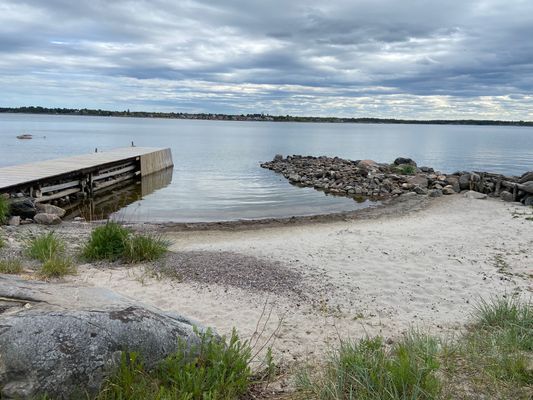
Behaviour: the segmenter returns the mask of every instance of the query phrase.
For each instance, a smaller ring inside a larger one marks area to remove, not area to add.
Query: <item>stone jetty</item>
[[[294,184],[306,187],[312,187],[330,194],[365,199],[381,200],[406,194],[426,195],[432,197],[455,194],[464,191],[473,191],[487,196],[500,197],[506,201],[521,202],[526,205],[533,205],[533,171],[527,172],[520,177],[484,172],[471,172],[463,171],[447,174],[426,166],[418,166],[416,162],[410,158],[400,157],[390,164],[376,162],[372,160],[349,160],[336,157],[291,155],[285,158],[281,155],[276,155],[272,161],[263,163],[261,167],[269,169],[281,174]]]

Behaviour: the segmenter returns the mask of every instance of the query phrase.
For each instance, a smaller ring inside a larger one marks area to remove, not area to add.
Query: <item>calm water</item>
[[[18,115],[0,114],[0,167],[4,166],[93,152],[130,145],[132,140],[138,146],[171,147],[175,165],[171,183],[121,210],[122,217],[132,220],[151,221],[207,221],[303,215],[352,210],[369,204],[359,204],[350,199],[328,196],[312,189],[294,187],[279,175],[259,167],[261,161],[271,160],[275,154],[327,155],[353,159],[373,159],[380,162],[389,162],[398,156],[407,156],[416,160],[419,165],[427,165],[446,172],[461,170],[483,170],[508,174],[520,174],[533,168],[533,128],[511,127],[415,125],[281,123],[172,120],[93,117]],[[31,133],[35,139],[22,141],[14,138],[21,133]]]

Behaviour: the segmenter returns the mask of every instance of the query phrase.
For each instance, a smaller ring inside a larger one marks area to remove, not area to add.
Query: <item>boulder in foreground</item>
[[[148,367],[153,366],[168,355],[176,350],[180,338],[190,346],[198,341],[192,322],[186,318],[143,305],[106,289],[87,287],[78,287],[62,284],[23,280],[19,278],[0,275],[0,398],[5,399],[30,399],[47,394],[54,399],[86,398],[86,393],[93,396],[97,393],[106,377],[113,372],[124,351],[133,351],[139,353]]]

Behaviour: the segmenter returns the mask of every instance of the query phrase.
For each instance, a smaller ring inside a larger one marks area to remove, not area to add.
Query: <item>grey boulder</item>
[[[473,199],[487,199],[487,194],[480,193],[475,191],[466,191],[463,196],[466,198]]]
[[[144,305],[105,289],[26,280],[0,274],[0,398],[5,399],[31,399],[45,394],[55,399],[86,398],[87,394],[93,396],[98,392],[105,378],[111,374],[125,351],[138,352],[149,368],[156,365],[159,361],[176,350],[180,337],[187,346],[198,342],[193,323],[186,318]]]
[[[513,202],[514,200],[514,195],[511,193],[507,191],[503,191],[499,193],[501,194],[500,195],[501,199],[507,202]]]
[[[397,165],[405,165],[403,164],[411,165],[415,167],[417,166],[416,162],[410,158],[400,157],[399,157],[394,160],[394,164]]]
[[[51,214],[56,215],[61,218],[66,214],[66,212],[63,208],[48,204],[37,203],[36,206],[37,210],[41,213]]]
[[[60,217],[54,214],[44,213],[38,213],[33,218],[36,223],[44,225],[56,225],[61,223],[61,221]]]

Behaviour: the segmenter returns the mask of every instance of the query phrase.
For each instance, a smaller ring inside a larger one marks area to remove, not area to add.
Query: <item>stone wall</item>
[[[399,157],[391,164],[378,163],[371,160],[349,160],[336,157],[320,157],[293,155],[285,157],[277,154],[274,160],[261,164],[261,167],[269,169],[281,174],[292,183],[306,187],[312,187],[330,194],[358,198],[368,198],[377,200],[395,197],[408,193],[413,193],[435,197],[457,193],[467,189],[500,198],[506,201],[518,201],[528,205],[533,205],[533,172],[528,172],[519,177],[483,172],[456,172],[452,174],[445,174],[430,167],[418,166],[413,159]]]

